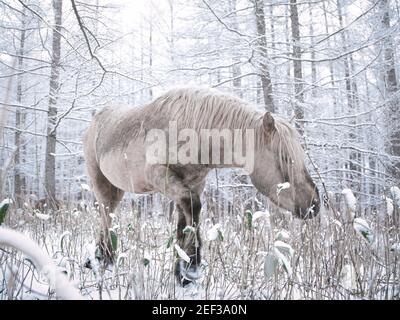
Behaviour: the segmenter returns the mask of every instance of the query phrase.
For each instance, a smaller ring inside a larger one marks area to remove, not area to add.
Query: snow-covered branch
[[[20,251],[31,259],[34,263],[37,269],[46,276],[49,281],[50,285],[54,287],[56,293],[59,298],[69,300],[81,300],[83,298],[79,292],[68,280],[65,274],[62,273],[56,266],[51,258],[46,254],[43,251],[34,241],[19,232],[2,227],[0,227],[0,245],[4,246],[8,246]]]

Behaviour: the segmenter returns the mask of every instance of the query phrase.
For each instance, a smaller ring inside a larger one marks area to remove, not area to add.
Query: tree
[[[23,129],[25,121],[25,117],[24,110],[17,106],[15,114],[15,125],[16,129],[15,134],[15,147],[14,168],[15,172],[14,179],[14,192],[15,198],[19,200],[23,198],[23,194],[25,187],[25,180],[22,175],[21,164],[21,159],[23,143],[21,129]],[[26,10],[24,7],[21,16],[21,24],[19,44],[18,57],[18,69],[23,71],[24,52],[26,32],[25,26],[26,24]],[[17,77],[17,101],[18,105],[22,105],[22,86],[23,74],[19,74]]]
[[[344,25],[343,12],[343,5],[341,0],[337,0],[337,13],[341,32],[340,33],[340,37],[344,54],[343,61],[345,80],[345,87],[347,102],[347,112],[358,112],[358,93],[356,81],[352,76],[354,66],[353,58],[351,53],[347,54],[348,48],[348,44],[347,33]],[[361,154],[350,150],[348,163],[345,164],[345,168],[349,171],[346,176],[349,181],[355,181],[361,170],[360,166],[361,160]],[[358,138],[356,127],[349,135],[350,141],[356,142]],[[356,183],[349,183],[353,189],[357,183]],[[356,123],[354,118],[351,124],[355,125]],[[357,187],[360,187],[359,183]]]
[[[388,172],[397,184],[400,180],[400,108],[399,104],[400,100],[398,95],[399,85],[396,72],[395,55],[395,46],[393,42],[390,14],[391,10],[390,5],[390,0],[381,0],[379,7],[381,18],[381,27],[384,34],[383,45],[383,70],[384,86],[385,90],[384,94],[387,104],[385,109],[385,113],[387,128],[387,143],[386,148],[388,153],[393,157],[392,164]]]
[[[315,42],[314,37],[315,39],[314,30],[314,23],[312,5],[313,4],[309,3],[309,33],[311,40],[311,49],[310,47],[311,53],[311,75],[312,97],[316,97],[316,93],[315,86],[317,79],[317,72],[315,60],[316,55],[315,52],[315,47],[314,49]]]
[[[242,86],[241,79],[241,74],[240,59],[236,53],[232,60],[233,63],[232,68],[233,86],[237,92],[240,97],[242,96],[241,90]],[[238,20],[236,10],[237,4],[237,0],[230,0],[228,1],[229,11],[233,12],[232,23],[232,27],[234,30],[238,30]]]
[[[62,0],[53,0],[52,2],[54,14],[54,22],[52,34],[52,43],[51,72],[50,79],[49,102],[47,121],[46,159],[45,160],[45,187],[47,195],[48,203],[51,207],[55,203],[56,197],[56,171],[55,160],[57,131],[55,127],[57,116],[57,100],[59,89],[60,68],[61,46],[62,16]]]
[[[266,29],[264,9],[264,0],[252,0],[254,6],[254,10],[257,32],[257,40],[256,55],[258,71],[261,82],[265,106],[266,110],[271,112],[275,112],[275,107],[273,98],[272,85],[271,77],[268,65],[267,43],[266,36]]]
[[[301,105],[304,101],[304,87],[302,65],[301,55],[300,36],[300,27],[297,0],[290,0],[290,11],[291,25],[293,48],[293,64],[295,87],[295,118],[298,120],[302,120],[304,117],[304,111],[302,105]],[[302,135],[303,133],[303,125],[299,122],[297,122],[297,128]]]

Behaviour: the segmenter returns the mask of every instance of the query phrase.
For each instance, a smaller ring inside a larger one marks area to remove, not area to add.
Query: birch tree
[[[63,0],[52,0],[52,4],[54,13],[54,21],[52,33],[51,70],[49,96],[49,102],[47,122],[46,158],[45,159],[45,187],[47,195],[48,203],[51,207],[56,199],[56,161],[55,161],[57,132],[55,126],[57,118],[57,99],[59,88],[61,53],[61,43],[62,21],[62,8]]]
[[[396,72],[395,55],[395,46],[393,40],[393,30],[391,24],[390,12],[391,12],[390,0],[381,0],[379,7],[381,18],[381,27],[384,35],[383,42],[383,67],[384,89],[385,87],[384,95],[387,104],[385,110],[386,110],[385,114],[387,126],[387,151],[392,157],[392,165],[389,170],[389,173],[397,184],[400,180],[400,108],[399,104],[400,100],[398,93],[399,93],[399,85]]]
[[[14,160],[14,168],[15,172],[14,179],[14,194],[17,199],[23,199],[23,194],[25,187],[23,173],[21,169],[22,160],[23,155],[22,150],[24,142],[21,132],[24,128],[25,118],[24,110],[17,106],[15,114],[15,125],[16,129],[15,134],[15,148],[16,148]],[[26,10],[24,7],[21,13],[21,23],[19,43],[18,58],[18,69],[23,71],[23,65],[25,50],[24,52],[26,32],[25,25],[26,27]],[[19,74],[17,77],[17,95],[16,99],[18,105],[22,105],[22,98],[23,94],[22,90],[23,82],[23,74]]]
[[[302,120],[304,117],[304,111],[302,105],[304,101],[304,86],[303,77],[302,62],[301,58],[302,58],[300,41],[300,27],[298,9],[297,0],[290,0],[290,12],[291,28],[293,48],[293,65],[295,93],[295,116],[297,120]],[[303,134],[303,127],[301,123],[297,121],[297,127],[300,133]]]
[[[252,0],[254,6],[254,10],[257,33],[256,62],[261,82],[262,89],[265,107],[269,112],[275,112],[275,107],[273,97],[271,76],[268,64],[267,42],[266,35],[266,27],[264,9],[264,0]]]

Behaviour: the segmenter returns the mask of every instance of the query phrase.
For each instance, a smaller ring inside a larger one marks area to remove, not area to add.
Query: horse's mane
[[[254,128],[257,126],[262,115],[250,109],[246,102],[234,96],[215,90],[207,88],[178,88],[169,91],[159,97],[151,103],[151,112],[167,115],[170,120],[178,122],[178,126],[182,128],[192,128],[196,130],[217,128],[220,129],[226,128],[231,129]]]
[[[146,108],[151,114],[166,117],[171,121],[177,121],[179,128],[192,128],[196,130],[205,129],[251,129],[255,129],[256,143],[258,147],[268,147],[277,155],[282,169],[287,166],[286,170],[291,180],[304,169],[304,152],[299,141],[298,134],[296,130],[289,122],[278,116],[274,115],[276,129],[267,138],[262,129],[262,124],[263,114],[250,107],[248,103],[241,99],[219,91],[207,88],[180,88],[170,90],[156,99],[150,104]],[[286,162],[290,159],[291,163]]]

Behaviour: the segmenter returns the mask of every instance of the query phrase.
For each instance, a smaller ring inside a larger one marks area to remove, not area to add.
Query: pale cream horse
[[[222,156],[222,163],[193,163],[189,164],[175,163],[165,159],[159,163],[149,162],[146,155],[151,143],[146,137],[154,129],[162,130],[168,138],[171,121],[175,121],[178,129],[190,128],[197,132],[203,129],[242,129],[254,129],[255,141],[253,149],[254,167],[250,175],[253,184],[259,191],[280,207],[291,211],[298,217],[304,219],[315,216],[319,211],[320,202],[318,191],[305,166],[304,155],[296,130],[286,121],[268,112],[262,114],[249,107],[247,103],[242,100],[215,90],[199,88],[180,88],[169,91],[148,104],[138,107],[108,107],[95,115],[84,137],[84,153],[87,170],[96,197],[99,203],[102,220],[102,230],[100,238],[100,245],[102,256],[107,262],[113,261],[113,254],[109,236],[110,218],[109,213],[114,211],[123,196],[124,192],[140,193],[161,192],[175,202],[178,215],[177,237],[178,245],[190,256],[191,262],[176,261],[175,273],[181,283],[185,284],[195,279],[197,267],[201,259],[200,254],[201,242],[199,230],[200,198],[207,174],[214,168],[231,167],[244,167],[243,163],[224,163]],[[285,182],[290,183],[290,188],[277,193],[277,186]],[[191,232],[182,232],[186,226],[193,227]],[[210,154],[217,150],[211,145]],[[216,148],[227,147],[223,145]]]

